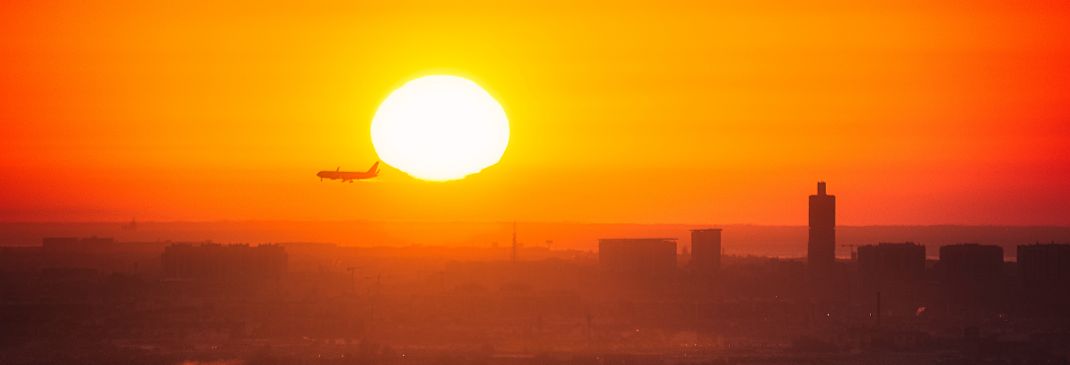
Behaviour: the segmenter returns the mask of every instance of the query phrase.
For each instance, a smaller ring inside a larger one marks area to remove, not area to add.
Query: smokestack
[[[818,192],[817,195],[821,196],[825,196],[826,194],[826,183],[823,181],[819,181],[817,184],[817,188]]]

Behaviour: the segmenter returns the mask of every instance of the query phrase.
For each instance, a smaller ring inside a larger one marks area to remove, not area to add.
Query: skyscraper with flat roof
[[[999,283],[1002,276],[1004,264],[1003,258],[1004,252],[1002,247],[994,245],[984,245],[972,243],[941,246],[939,250],[939,260],[936,267],[939,275],[941,291],[945,300],[956,310],[967,310],[973,308],[985,308],[997,303],[1001,292]]]
[[[925,247],[914,242],[892,243],[883,242],[875,245],[866,245],[858,248],[858,257],[857,261],[858,269],[864,280],[870,280],[876,283],[891,281],[913,282],[921,279],[924,274],[926,257]]]
[[[1017,259],[1019,275],[1026,289],[1052,292],[1056,291],[1065,292],[1067,283],[1070,283],[1070,244],[1037,244],[1019,245],[1017,249]]]
[[[706,274],[715,272],[719,270],[721,261],[721,229],[717,228],[708,228],[691,230],[691,257],[690,266],[693,271]]]
[[[817,195],[809,195],[809,233],[807,255],[807,263],[812,272],[826,272],[830,271],[835,261],[835,196],[826,194],[826,182],[820,180],[817,184]]]
[[[994,285],[996,280],[998,280],[1003,268],[1003,248],[995,245],[983,245],[972,243],[946,245],[939,248],[939,269],[943,282],[948,285],[958,287],[967,285],[974,286],[987,286]]]

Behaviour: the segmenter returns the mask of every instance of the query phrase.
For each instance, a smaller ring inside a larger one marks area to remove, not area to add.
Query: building
[[[1058,291],[1066,291],[1070,282],[1070,244],[1039,244],[1021,245],[1017,247],[1017,256],[1019,275],[1025,288],[1029,290]]]
[[[808,216],[809,228],[807,255],[807,262],[811,272],[820,273],[831,273],[835,260],[835,196],[827,194],[825,181],[817,182],[817,195],[809,195],[809,212]]]
[[[119,245],[111,238],[89,237],[82,238],[70,237],[47,237],[42,239],[42,248],[47,253],[53,254],[76,253],[91,253],[115,250]]]
[[[903,281],[914,281],[919,280],[923,277],[925,270],[925,247],[908,241],[904,243],[880,243],[876,245],[866,245],[858,248],[858,272],[866,279],[882,282]]]
[[[709,228],[707,229],[697,229],[691,231],[691,257],[690,266],[693,271],[699,273],[713,273],[719,271],[721,264],[721,234],[722,230],[718,228]]]
[[[657,277],[671,275],[676,269],[676,238],[627,238],[625,239],[599,239],[599,264],[603,271],[607,273],[640,277]]]
[[[923,297],[926,255],[924,246],[909,242],[903,243],[880,243],[876,245],[859,246],[857,257],[857,267],[860,278],[860,298],[869,298],[873,294],[877,299],[872,310],[882,310],[886,313],[896,313],[900,315],[909,315],[925,304]],[[864,299],[864,304],[869,301]]]
[[[80,239],[76,237],[46,237],[42,239],[42,246],[44,250],[55,251],[68,251],[73,249],[77,249],[80,245]]]
[[[1003,267],[1003,247],[992,245],[983,245],[971,243],[942,246],[939,251],[939,270],[941,274],[941,280],[945,283],[951,285],[990,285],[995,283],[1001,275]]]
[[[278,280],[286,271],[288,257],[284,248],[279,245],[225,245],[207,243],[199,245],[183,244],[173,244],[166,247],[161,257],[164,277],[170,279],[182,279],[224,281],[257,281]]]
[[[974,309],[993,309],[1000,301],[1001,297],[1006,295],[1001,284],[1004,263],[1002,247],[993,245],[983,245],[970,243],[942,246],[939,251],[939,260],[936,266],[940,281],[940,290],[947,305],[947,309],[960,313]]]

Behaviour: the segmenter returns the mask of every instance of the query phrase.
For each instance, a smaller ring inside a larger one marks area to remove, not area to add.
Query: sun
[[[419,179],[441,181],[460,179],[496,164],[505,152],[510,136],[509,123],[503,108],[489,93],[472,81],[458,76],[437,75],[423,77],[410,81],[391,93],[379,107],[372,121],[371,128],[372,143],[380,159],[387,164]]]

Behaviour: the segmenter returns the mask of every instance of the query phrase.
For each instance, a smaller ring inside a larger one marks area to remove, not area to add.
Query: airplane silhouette
[[[322,182],[324,179],[341,180],[341,182],[349,182],[351,183],[355,180],[359,180],[370,179],[378,176],[379,172],[379,161],[377,161],[365,172],[340,171],[340,167],[334,171],[327,170],[318,172],[317,175]]]

